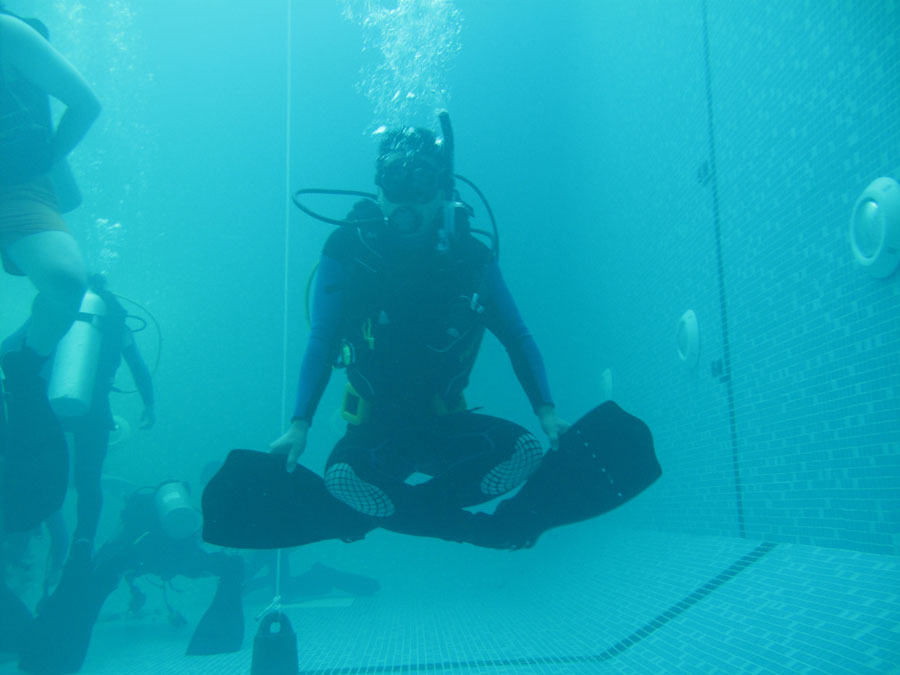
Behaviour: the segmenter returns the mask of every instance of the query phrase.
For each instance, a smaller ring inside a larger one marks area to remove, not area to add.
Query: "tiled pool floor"
[[[900,665],[900,559],[842,550],[655,532],[610,529],[597,522],[547,533],[534,550],[509,553],[375,533],[370,541],[354,545],[326,544],[310,547],[310,554],[378,577],[383,587],[375,596],[355,599],[336,595],[306,601],[285,609],[297,633],[301,672],[317,674],[451,672],[505,675],[532,673],[889,673]],[[107,603],[82,672],[88,675],[156,674],[161,675],[250,674],[255,615],[266,606],[266,595],[246,597],[247,633],[241,652],[213,657],[182,656],[194,623],[209,601],[213,582],[176,582],[176,586],[194,585],[172,601],[188,618],[188,625],[174,626],[150,601],[143,615],[115,619],[127,596],[119,591]],[[10,656],[0,662],[0,675],[18,672]]]

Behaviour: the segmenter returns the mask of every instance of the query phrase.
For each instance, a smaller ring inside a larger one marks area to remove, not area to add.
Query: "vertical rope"
[[[284,158],[285,164],[284,217],[283,266],[283,311],[282,380],[280,421],[281,429],[285,428],[288,420],[287,411],[288,375],[287,368],[288,353],[289,309],[290,232],[290,211],[288,197],[291,193],[291,168],[290,157],[291,153],[292,75],[292,0],[287,0],[286,71],[285,137],[285,153]]]
[[[288,420],[288,376],[289,292],[290,248],[290,205],[287,199],[291,192],[291,139],[292,101],[292,0],[286,0],[287,15],[286,20],[286,59],[285,70],[286,74],[285,131],[285,180],[284,201],[285,217],[284,221],[283,294],[283,330],[282,375],[280,428],[285,430]],[[275,597],[272,602],[276,609],[281,609],[281,593],[283,550],[277,550],[275,577]]]

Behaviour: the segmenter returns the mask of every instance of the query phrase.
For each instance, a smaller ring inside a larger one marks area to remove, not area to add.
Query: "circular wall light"
[[[852,251],[857,263],[873,276],[881,278],[889,276],[896,268],[900,259],[900,185],[895,179],[888,177],[880,177],[871,183],[858,198],[853,208],[850,225],[850,242]]]
[[[676,344],[678,356],[687,367],[692,368],[696,366],[699,360],[700,345],[699,326],[696,314],[693,310],[689,309],[679,318],[676,336]]]
[[[117,415],[113,415],[114,429],[110,431],[108,443],[110,447],[116,446],[128,440],[131,433],[131,427],[128,421],[124,417]]]

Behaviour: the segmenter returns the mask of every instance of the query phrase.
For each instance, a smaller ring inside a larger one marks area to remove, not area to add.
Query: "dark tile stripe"
[[[773,543],[764,542],[732,564],[700,587],[625,638],[599,653],[590,655],[527,657],[508,659],[489,659],[437,662],[425,664],[406,664],[371,666],[360,666],[302,671],[302,675],[373,675],[381,673],[418,673],[473,669],[482,669],[536,665],[584,664],[607,661],[644,639],[709,595],[751,565],[757,562],[777,546]]]
[[[735,489],[735,498],[738,532],[738,537],[745,538],[746,534],[742,482],[738,449],[738,439],[734,388],[732,374],[732,364],[727,307],[727,297],[725,285],[725,269],[723,255],[719,195],[717,177],[716,152],[710,55],[707,0],[702,0],[703,28],[702,34],[705,76],[705,87],[708,121],[708,160],[710,167],[710,178],[709,185],[711,189],[718,292],[719,296],[723,358],[723,368],[719,378],[726,386],[726,398],[729,426],[729,435],[732,452],[732,470]]]

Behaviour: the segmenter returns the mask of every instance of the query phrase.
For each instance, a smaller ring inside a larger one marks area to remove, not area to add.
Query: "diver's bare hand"
[[[270,452],[277,454],[282,454],[287,455],[286,462],[286,468],[288,472],[293,472],[298,462],[299,458],[304,451],[306,446],[309,426],[309,421],[297,419],[293,421],[290,428],[280,437],[270,444]]]
[[[553,406],[549,405],[544,405],[538,409],[537,414],[542,428],[549,440],[551,449],[558,450],[559,446],[559,438],[570,426],[570,424],[558,416]]]

